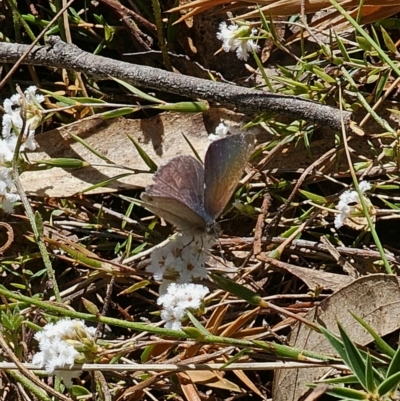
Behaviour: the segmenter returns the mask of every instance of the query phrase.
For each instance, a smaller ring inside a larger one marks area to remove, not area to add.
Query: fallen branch
[[[319,124],[328,126],[336,131],[341,130],[341,121],[344,121],[345,127],[349,128],[351,112],[342,112],[338,109],[297,97],[268,93],[228,84],[201,79],[170,72],[146,66],[137,65],[90,54],[71,44],[64,43],[59,37],[51,36],[48,40],[48,45],[35,47],[23,60],[23,64],[62,68],[78,71],[95,80],[104,80],[113,77],[121,79],[133,85],[180,95],[190,98],[198,98],[213,102],[217,102],[226,107],[232,107],[240,112],[248,114],[259,113],[267,111],[312,121]],[[0,62],[12,64],[17,62],[27,49],[29,45],[6,43],[0,43]]]

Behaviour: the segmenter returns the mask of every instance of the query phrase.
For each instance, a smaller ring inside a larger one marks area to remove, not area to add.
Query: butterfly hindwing
[[[200,230],[204,228],[209,219],[204,209],[204,169],[200,162],[192,156],[177,156],[160,166],[153,178],[154,184],[147,187],[141,197],[146,207],[157,215],[165,219],[176,226],[181,230]]]
[[[255,140],[254,135],[242,133],[243,134],[231,135],[215,141],[211,143],[206,153],[204,166],[205,174],[205,184],[204,205],[207,212],[214,220],[221,214],[232,195],[243,172],[246,163],[254,148]]]
[[[195,231],[204,232],[206,225],[204,218],[183,203],[175,199],[169,197],[153,196],[143,193],[142,197],[145,207],[158,216],[162,217],[182,231]]]

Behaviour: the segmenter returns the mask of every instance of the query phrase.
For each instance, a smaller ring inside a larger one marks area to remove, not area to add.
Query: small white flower
[[[260,48],[250,37],[257,35],[257,30],[248,26],[239,26],[235,24],[228,26],[225,22],[221,22],[219,27],[219,31],[217,34],[217,38],[223,42],[222,47],[225,52],[234,51],[236,52],[237,57],[241,60],[247,61],[250,52],[258,52]]]
[[[13,153],[10,148],[4,140],[0,140],[0,166],[4,166],[8,163],[11,163],[13,157]]]
[[[241,45],[236,49],[236,54],[239,60],[247,61],[249,54],[250,53],[259,51],[259,46],[252,40],[250,39],[246,41],[242,41]]]
[[[4,212],[8,214],[13,213],[14,209],[14,203],[20,200],[20,196],[18,194],[14,193],[5,193],[2,202],[2,207]]]
[[[210,134],[209,133],[208,138],[210,141],[214,141],[218,139],[220,139],[220,137],[218,135],[214,134]]]
[[[20,150],[22,151],[26,148],[32,150],[37,149],[33,139],[35,129],[41,124],[42,118],[42,112],[43,108],[39,105],[44,101],[44,96],[40,94],[36,94],[37,88],[36,86],[32,86],[25,90],[24,92],[26,103],[26,116],[25,129],[23,143]],[[6,113],[3,117],[2,126],[2,137],[7,143],[12,153],[14,152],[17,137],[23,126],[23,122],[21,114],[21,105],[22,99],[20,94],[16,94],[3,102],[3,106]],[[15,129],[18,132],[14,132]]]
[[[3,103],[3,107],[6,113],[11,115],[13,112],[13,107],[14,103],[10,99],[6,98]]]
[[[359,188],[360,190],[363,194],[367,191],[371,189],[371,184],[369,182],[365,181],[361,181],[359,184]]]
[[[146,271],[152,272],[156,280],[161,280],[160,291],[160,296],[158,300],[158,304],[164,306],[161,315],[162,319],[166,321],[166,327],[172,329],[179,330],[181,327],[181,322],[186,315],[188,310],[198,311],[202,304],[202,300],[209,290],[205,287],[200,285],[190,284],[193,279],[201,279],[206,278],[207,272],[205,265],[209,250],[212,246],[214,242],[213,238],[207,235],[198,235],[196,236],[180,233],[166,245],[161,248],[156,248],[152,253],[150,258],[151,262]]]
[[[45,99],[43,95],[42,94],[38,94],[36,93],[38,88],[35,86],[29,86],[24,92],[25,95],[29,103],[31,103],[35,104],[44,102]]]
[[[165,327],[175,330],[181,330],[181,322],[185,317],[188,311],[195,313],[201,312],[203,309],[204,298],[209,292],[208,288],[204,286],[191,283],[189,284],[181,284],[171,283],[167,288],[166,294],[160,296],[157,303],[163,307],[161,314],[161,318],[166,321]]]
[[[150,256],[151,262],[146,270],[152,274],[156,280],[167,280],[179,283],[188,283],[197,278],[205,278],[207,274],[205,263],[208,256],[208,250],[212,247],[214,240],[207,235],[201,236],[195,236],[180,233],[166,245],[164,247],[155,249]]]
[[[12,95],[10,99],[11,103],[15,106],[19,106],[20,104],[21,95],[19,93],[15,93],[17,94]]]
[[[358,193],[354,190],[348,190],[343,192],[339,198],[339,202],[337,208],[340,213],[335,216],[334,222],[336,229],[338,229],[343,226],[345,220],[350,217],[359,209],[358,207],[360,200]],[[363,195],[367,191],[371,189],[371,184],[366,181],[361,181],[359,184],[359,188]],[[367,200],[367,198],[364,199]]]
[[[79,376],[80,372],[70,372],[66,375],[60,371],[56,372],[57,368],[61,368],[74,365],[77,358],[81,357],[81,353],[74,346],[86,347],[91,341],[94,345],[94,336],[96,329],[93,327],[86,327],[83,321],[63,319],[54,324],[50,323],[45,326],[42,331],[36,333],[34,337],[38,341],[40,352],[36,353],[32,359],[32,363],[45,368],[47,374],[51,374],[55,373],[62,378],[67,387],[71,385],[71,378]]]
[[[230,128],[223,123],[221,123],[216,127],[215,132],[215,134],[211,134],[208,136],[209,140],[213,141],[224,137],[228,134]]]
[[[11,114],[6,114],[3,116],[2,127],[2,137],[4,141],[5,141],[12,137],[16,137],[16,135],[14,131],[14,128],[18,132],[22,127],[23,123],[19,113],[15,113]],[[10,148],[11,152],[12,151],[14,150]]]
[[[237,38],[236,39],[237,33],[239,29],[238,25],[234,24],[228,26],[226,22],[224,21],[220,23],[219,28],[220,31],[216,34],[217,38],[223,42],[222,47],[225,52],[234,51],[239,44],[239,42]]]
[[[2,138],[0,138],[0,203],[3,209],[7,213],[13,212],[13,204],[20,199],[19,195],[15,194],[15,186],[11,178],[11,162],[14,156],[17,140],[24,123],[21,114],[21,110],[22,96],[18,93],[3,101],[3,105],[5,113],[2,118]],[[44,101],[44,95],[36,94],[37,86],[30,86],[25,90],[24,94],[26,101],[26,114],[25,131],[22,138],[22,143],[20,147],[20,153],[27,149],[32,150],[36,150],[36,143],[34,139],[35,129],[41,124],[43,108],[39,105]]]
[[[11,173],[11,169],[7,168],[0,168],[0,180],[6,187],[10,188],[14,187],[14,182],[13,184]]]
[[[228,134],[229,130],[229,127],[224,124],[225,123],[221,123],[216,127],[215,134],[222,138],[223,137],[224,137]]]
[[[26,136],[24,144],[22,144],[23,149],[22,150],[28,149],[32,151],[35,150],[36,150],[37,146],[34,136],[35,131],[33,130],[29,130],[28,135]]]
[[[11,168],[0,168],[0,204],[2,204],[2,207],[5,213],[13,213],[13,204],[20,200],[20,196],[15,192],[15,186],[12,180],[11,175]]]

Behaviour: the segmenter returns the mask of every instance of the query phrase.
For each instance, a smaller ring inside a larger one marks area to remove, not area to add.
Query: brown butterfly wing
[[[204,230],[206,225],[210,219],[204,209],[204,169],[200,162],[196,159],[190,156],[176,156],[160,167],[153,177],[154,183],[146,188],[141,197],[144,202],[144,206],[157,215],[165,219],[176,226],[179,230],[191,230],[198,231]]]
[[[156,215],[163,218],[175,226],[181,231],[205,232],[206,227],[206,222],[202,217],[183,203],[175,199],[167,197],[151,196],[144,192],[141,197],[144,202],[145,207]]]
[[[205,198],[204,203],[206,211],[214,221],[223,211],[231,197],[241,177],[246,163],[254,148],[255,140],[254,134],[244,134],[232,135],[215,141],[210,144],[205,157]]]

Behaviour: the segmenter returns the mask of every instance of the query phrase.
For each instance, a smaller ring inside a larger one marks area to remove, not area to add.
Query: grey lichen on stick
[[[250,114],[266,112],[273,112],[307,120],[329,127],[336,131],[342,130],[342,120],[346,130],[350,127],[351,113],[330,106],[324,105],[298,97],[264,92],[234,85],[187,76],[151,67],[133,64],[91,54],[82,50],[75,45],[66,43],[56,36],[48,37],[47,45],[35,47],[29,55],[23,60],[23,64],[36,65],[69,69],[80,72],[96,80],[103,80],[112,77],[121,79],[133,85],[180,95],[190,98],[198,98],[212,102],[216,102],[225,107],[235,108],[239,112]],[[8,43],[0,43],[0,63],[16,63],[27,49],[27,45]]]

